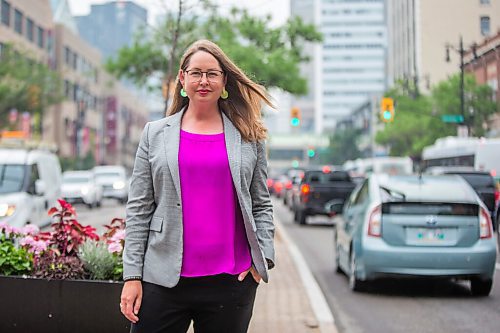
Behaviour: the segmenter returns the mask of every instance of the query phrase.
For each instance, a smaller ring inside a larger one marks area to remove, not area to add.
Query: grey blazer
[[[146,123],[137,151],[133,173],[131,178],[128,202],[126,208],[126,229],[125,246],[123,256],[124,280],[135,278],[167,287],[174,287],[179,281],[182,263],[183,241],[182,208],[178,161],[179,141],[181,120],[184,110],[161,120]],[[239,132],[226,115],[222,112],[225,139],[230,169],[244,221],[246,233],[254,266],[264,281],[268,282],[268,269],[274,267],[274,230],[272,205],[266,183],[267,175],[267,163],[264,144],[260,142],[248,142],[242,139]]]

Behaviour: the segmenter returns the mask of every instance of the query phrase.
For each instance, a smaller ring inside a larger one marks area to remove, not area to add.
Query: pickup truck
[[[302,225],[306,224],[307,216],[320,215],[328,216],[329,214],[325,208],[326,203],[334,199],[345,201],[356,186],[356,184],[350,177],[347,171],[332,171],[328,169],[322,170],[313,170],[305,171],[304,176],[300,184],[300,191],[294,196],[294,221]]]

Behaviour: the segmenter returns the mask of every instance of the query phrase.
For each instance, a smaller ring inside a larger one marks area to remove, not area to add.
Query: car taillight
[[[370,214],[368,224],[368,235],[374,237],[381,237],[382,227],[381,217],[382,218],[381,206],[379,205],[374,208]]]
[[[273,179],[267,179],[267,184],[268,188],[271,188],[272,187],[274,182]]]
[[[479,217],[480,237],[481,239],[485,239],[493,237],[492,236],[492,225],[491,218],[488,211],[481,207],[480,210]]]
[[[301,193],[301,194],[306,195],[310,193],[310,185],[308,184],[303,184],[300,189]]]
[[[282,191],[283,185],[281,182],[278,181],[274,183],[274,190],[279,193]]]
[[[292,187],[292,181],[288,180],[285,184],[285,188],[287,189],[291,189]]]

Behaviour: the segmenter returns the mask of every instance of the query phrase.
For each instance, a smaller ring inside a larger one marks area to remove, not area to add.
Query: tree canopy
[[[10,110],[15,109],[19,112],[29,112],[36,120],[38,127],[37,131],[41,131],[41,121],[44,112],[47,107],[60,101],[61,97],[60,91],[61,83],[59,78],[55,72],[49,69],[46,65],[33,60],[34,58],[30,53],[16,48],[11,44],[6,44],[2,51],[0,65],[0,123],[2,128],[6,127],[8,117]]]
[[[420,156],[423,148],[434,143],[437,138],[456,135],[457,123],[445,123],[441,117],[445,115],[460,115],[459,75],[455,75],[437,84],[431,91],[430,95],[414,95],[399,81],[392,90],[387,91],[385,95],[394,99],[395,103],[395,116],[393,122],[385,124],[383,130],[377,133],[376,142],[390,147],[390,156]],[[478,85],[473,76],[467,75],[465,79],[465,124],[470,125],[472,136],[483,136],[487,130],[488,118],[498,109],[491,97],[492,93],[491,88],[485,85]]]
[[[304,42],[318,42],[323,38],[313,25],[305,24],[300,18],[292,17],[281,27],[271,27],[271,17],[253,17],[245,10],[233,8],[228,16],[220,16],[217,6],[208,1],[199,2],[203,7],[203,15],[198,15],[194,12],[186,13],[185,1],[178,0],[178,12],[168,12],[164,20],[159,26],[141,32],[135,39],[131,46],[122,48],[116,58],[107,60],[106,68],[116,76],[130,79],[140,86],[150,82],[151,77],[160,77],[167,87],[175,79],[182,54],[189,44],[199,39],[209,39],[218,44],[231,59],[253,79],[267,87],[278,87],[293,94],[305,94],[307,90],[306,80],[299,75],[299,63],[308,60],[303,51]],[[152,89],[160,90],[161,84],[148,87]]]

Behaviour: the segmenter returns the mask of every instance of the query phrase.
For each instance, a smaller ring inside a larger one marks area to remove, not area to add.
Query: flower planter
[[[61,332],[128,332],[130,328],[130,323],[121,313],[119,309],[120,296],[123,283],[110,281],[80,280],[52,280],[33,278],[14,277],[0,276],[0,332],[7,332],[11,333],[20,332],[54,333]]]

